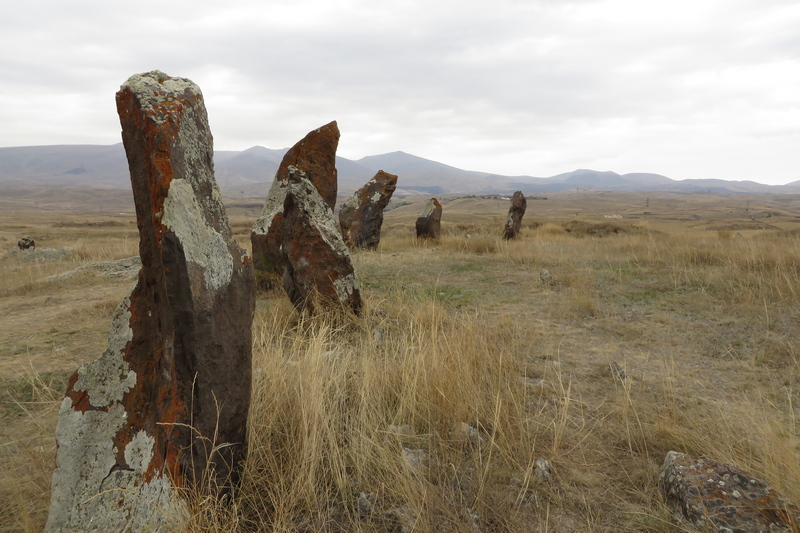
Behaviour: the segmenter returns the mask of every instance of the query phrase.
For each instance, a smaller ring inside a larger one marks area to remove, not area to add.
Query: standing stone
[[[291,301],[298,310],[314,312],[323,309],[347,309],[357,315],[361,313],[362,303],[358,281],[353,268],[350,254],[340,235],[331,209],[303,170],[289,165],[289,184],[286,188],[286,196],[283,208],[284,217],[281,246],[285,268],[283,285]]]
[[[521,222],[526,210],[527,203],[522,191],[517,191],[512,195],[511,203],[504,229],[504,239],[508,240],[515,239],[519,234],[521,227]]]
[[[712,526],[718,532],[750,533],[795,531],[791,525],[800,523],[800,509],[784,500],[762,480],[732,466],[709,460],[705,460],[670,450],[666,456],[661,473],[660,484],[669,501],[677,506],[683,515],[698,527]]]
[[[35,250],[35,241],[31,237],[26,235],[21,238],[17,243],[18,249],[22,250],[26,250],[31,249]]]
[[[113,314],[107,350],[98,359],[76,370],[60,408],[56,433],[58,448],[47,531],[148,531],[179,530],[187,509],[178,492],[200,483],[225,492],[237,480],[239,464],[245,455],[246,424],[251,384],[251,332],[254,309],[254,276],[251,258],[234,242],[213,174],[213,147],[201,91],[193,82],[156,71],[130,77],[115,96],[131,177],[140,238],[141,267],[136,285]]]
[[[260,286],[269,287],[282,277],[285,266],[280,248],[282,240],[282,230],[284,218],[283,206],[289,181],[289,166],[303,171],[332,212],[336,202],[338,183],[335,159],[340,135],[336,120],[309,133],[286,153],[277,171],[266,200],[261,217],[257,220],[252,229],[251,240],[253,259]]]
[[[376,249],[380,241],[381,228],[383,221],[383,212],[396,188],[397,176],[380,170],[376,175],[343,204],[339,215],[342,237],[347,246],[363,249]]]
[[[418,238],[423,238],[437,240],[440,238],[440,231],[442,211],[442,207],[436,198],[432,198],[427,205],[425,209],[416,221],[416,234]]]

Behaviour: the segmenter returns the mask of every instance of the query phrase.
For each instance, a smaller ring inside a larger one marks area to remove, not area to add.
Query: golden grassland
[[[259,293],[254,326],[254,378],[249,440],[250,452],[239,491],[221,503],[200,493],[190,495],[194,531],[425,531],[660,532],[697,531],[674,519],[656,484],[664,454],[672,449],[731,463],[766,479],[791,500],[800,501],[800,471],[797,422],[800,382],[797,342],[800,295],[800,201],[797,196],[646,194],[575,191],[529,201],[520,239],[508,243],[500,238],[508,201],[490,198],[445,198],[441,243],[418,242],[412,225],[427,198],[397,199],[387,214],[380,249],[353,254],[366,305],[364,317],[343,323],[324,318],[300,319],[280,291]],[[0,210],[0,248],[9,248],[26,233],[41,247],[71,246],[75,253],[57,261],[31,264],[13,256],[0,260],[0,454],[4,479],[0,486],[0,531],[40,531],[46,519],[50,478],[55,463],[55,414],[69,374],[104,351],[111,312],[134,282],[131,277],[106,277],[89,270],[59,279],[47,278],[87,263],[135,255],[138,239],[130,209],[105,212],[65,208],[54,202],[46,208],[27,204]],[[255,208],[238,200],[228,207],[236,237],[247,248]],[[536,477],[535,461],[541,457],[551,462],[556,476],[549,482]],[[624,369],[625,380],[608,368],[611,362]],[[603,234],[591,234],[592,224],[605,224]]]

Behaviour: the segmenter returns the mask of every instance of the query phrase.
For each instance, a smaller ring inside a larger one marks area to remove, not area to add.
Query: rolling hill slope
[[[781,193],[800,193],[800,181],[781,186],[771,186],[749,181],[728,181],[719,179],[673,180],[665,176],[649,173],[618,174],[614,172],[581,169],[546,178],[527,176],[509,176],[466,170],[398,151],[385,154],[364,157],[355,161],[337,156],[340,195],[351,194],[381,169],[399,176],[397,195],[426,194],[434,195],[453,194],[508,194],[520,189],[528,195],[575,189],[642,191],[657,191]],[[77,187],[117,189],[129,187],[128,168],[122,143],[111,145],[67,145],[0,148],[0,188]],[[265,197],[276,170],[287,149],[274,149],[255,146],[243,151],[219,151],[215,153],[215,168],[217,180],[224,195],[231,197]]]

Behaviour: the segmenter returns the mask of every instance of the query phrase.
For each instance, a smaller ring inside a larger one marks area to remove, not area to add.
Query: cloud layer
[[[257,144],[274,148],[292,145],[308,131],[336,118],[342,131],[340,154],[348,158],[400,150],[463,168],[508,174],[549,175],[581,168],[627,172],[657,172],[676,179],[712,177],[782,183],[800,179],[800,3],[777,0],[703,0],[656,3],[632,0],[408,1],[391,5],[363,0],[281,0],[268,2],[146,1],[126,5],[95,1],[34,0],[7,7],[0,23],[0,146],[119,142],[119,126],[114,107],[114,93],[130,74],[156,69],[195,80],[203,90],[217,149],[243,149]]]

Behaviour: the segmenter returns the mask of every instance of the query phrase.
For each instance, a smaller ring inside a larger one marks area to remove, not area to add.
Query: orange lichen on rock
[[[684,516],[696,525],[702,527],[711,525],[721,532],[752,533],[790,531],[800,523],[800,510],[794,505],[785,501],[763,481],[746,472],[727,464],[702,459],[670,450],[662,467],[660,484],[669,501],[676,505]]]

